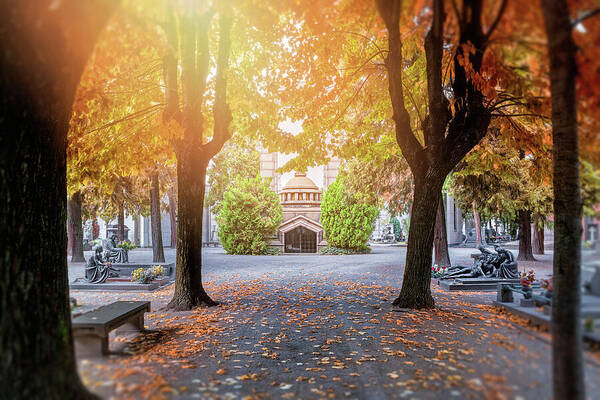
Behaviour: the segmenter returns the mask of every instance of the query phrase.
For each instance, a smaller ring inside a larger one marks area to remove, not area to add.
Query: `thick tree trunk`
[[[169,211],[171,231],[171,247],[176,249],[177,241],[177,219],[176,215],[177,205],[176,199],[173,186],[171,186],[168,191],[169,207]]]
[[[527,210],[519,210],[518,214],[519,218],[519,253],[517,259],[519,261],[534,261],[536,260],[533,255],[532,248],[531,213]]]
[[[440,200],[437,211],[434,232],[434,264],[441,266],[446,266],[450,268],[451,264],[449,256],[447,234],[445,212],[443,198],[440,194]]]
[[[201,106],[209,69],[209,49],[208,30],[212,14],[210,10],[194,21],[186,17],[181,19],[182,32],[181,41],[183,97],[183,117],[184,133],[182,142],[176,147],[178,188],[177,239],[177,263],[175,293],[167,307],[176,310],[187,310],[201,305],[212,306],[217,304],[206,293],[202,284],[202,228],[207,165],[210,160],[230,137],[229,127],[233,117],[226,101],[226,77],[225,72],[229,63],[231,11],[225,6],[219,13],[219,40],[215,81],[215,98],[213,107],[214,127],[213,139],[205,144],[201,144],[204,131]],[[176,84],[176,78],[171,80]]]
[[[125,221],[124,223],[125,217],[124,204],[120,203],[118,211],[117,223],[118,227],[117,232],[117,238],[118,242],[125,240]]]
[[[548,51],[550,59],[553,141],[553,175],[555,238],[554,243],[553,277],[554,281],[552,317],[553,381],[553,394],[555,399],[585,400],[585,388],[580,311],[581,297],[581,266],[582,204],[580,191],[577,114],[575,83],[577,71],[575,58],[577,50],[572,38],[570,15],[566,0],[542,0],[543,13],[548,41]]]
[[[203,209],[205,190],[205,182],[207,162],[188,150],[180,152],[177,165],[178,179],[178,223],[177,230],[178,234],[175,291],[173,298],[167,307],[176,310],[188,310],[200,306],[212,306],[217,305],[204,290],[202,282],[202,245]]]
[[[140,247],[140,215],[135,215],[134,217],[133,215],[134,227],[133,239],[136,247]]]
[[[542,221],[541,223],[541,218],[538,214],[534,214],[533,229],[533,239],[532,246],[533,254],[541,255],[545,254],[544,243],[544,227]]]
[[[475,227],[476,235],[476,247],[478,247],[483,244],[485,244],[484,238],[482,236],[481,231],[482,233],[480,216],[476,208],[475,203],[473,203],[473,214]]]
[[[83,247],[83,237],[82,214],[82,196],[79,191],[74,193],[67,203],[68,219],[68,235],[70,238],[69,246],[70,248],[71,262],[85,262]]]
[[[164,251],[162,237],[160,202],[160,192],[158,171],[151,174],[151,187],[150,191],[151,213],[152,249],[153,247],[153,262],[165,262]]]
[[[403,308],[433,308],[435,304],[430,290],[431,276],[431,265],[433,246],[435,220],[440,198],[442,182],[437,182],[432,179],[426,180],[415,175],[415,185],[407,249],[406,263],[400,295],[394,300],[393,305]]]
[[[92,50],[95,39],[108,16],[110,8],[107,2],[61,2],[49,7],[31,1],[13,2],[3,1],[0,16],[0,129],[0,299],[0,397],[8,399],[58,399],[73,400],[96,398],[85,390],[77,374],[71,330],[71,318],[68,294],[66,222],[66,151],[68,124],[75,90],[85,63]]]

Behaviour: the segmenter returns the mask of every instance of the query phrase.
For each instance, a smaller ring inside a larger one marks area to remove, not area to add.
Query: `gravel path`
[[[146,316],[148,332],[136,338],[111,338],[111,349],[116,353],[107,358],[79,360],[81,374],[87,386],[105,398],[310,399],[333,398],[371,399],[406,398],[547,399],[551,397],[550,374],[550,348],[547,334],[522,327],[505,315],[497,314],[489,305],[493,294],[480,293],[447,293],[434,289],[437,309],[428,311],[397,311],[390,306],[401,285],[405,248],[374,246],[372,254],[351,256],[231,256],[223,254],[222,249],[206,249],[204,274],[207,291],[221,306],[178,313],[160,310],[172,296],[172,286],[153,293],[73,291],[72,295],[86,305],[98,305],[121,299],[150,299],[154,311]],[[590,398],[600,398],[600,364],[596,353],[589,351],[586,366],[586,380]],[[473,249],[450,249],[453,263],[469,263]],[[151,250],[139,249],[131,252],[131,261],[151,261]],[[550,267],[551,254],[532,265],[541,274]],[[81,264],[70,266],[71,279],[83,272]],[[168,260],[174,259],[174,251],[170,249],[165,252]]]

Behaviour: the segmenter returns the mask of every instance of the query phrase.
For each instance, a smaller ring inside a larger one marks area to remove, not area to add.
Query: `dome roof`
[[[314,182],[309,178],[307,177],[306,173],[296,172],[293,178],[289,180],[282,190],[287,191],[285,190],[298,189],[307,189],[318,190],[318,188]]]

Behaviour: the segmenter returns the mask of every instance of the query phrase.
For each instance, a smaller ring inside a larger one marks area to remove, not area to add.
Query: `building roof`
[[[296,172],[294,177],[289,180],[282,190],[284,191],[296,189],[309,189],[318,190],[318,188],[314,182],[309,178],[307,177],[306,173]]]

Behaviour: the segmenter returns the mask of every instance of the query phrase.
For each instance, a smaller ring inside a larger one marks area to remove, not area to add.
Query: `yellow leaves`
[[[273,360],[278,359],[279,355],[279,354],[275,352],[269,353],[269,351],[266,351],[262,353],[262,355],[263,357],[273,359]]]
[[[259,380],[259,376],[257,373],[254,373],[250,374],[244,374],[240,376],[236,377],[239,379],[245,381],[250,380],[254,381],[258,381]]]
[[[216,374],[219,375],[223,375],[227,373],[227,369],[225,368],[219,368],[221,369],[217,370]]]

